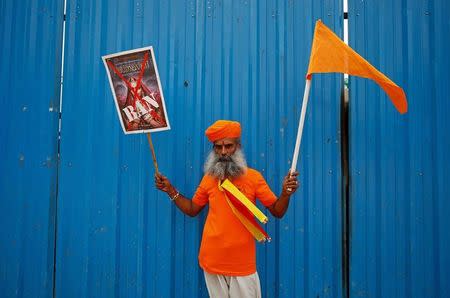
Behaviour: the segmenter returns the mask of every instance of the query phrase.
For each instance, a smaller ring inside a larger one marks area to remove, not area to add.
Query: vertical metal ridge
[[[58,96],[58,123],[57,146],[57,157],[56,155],[57,165],[55,183],[56,184],[55,191],[55,203],[54,210],[52,216],[54,219],[54,225],[53,258],[53,274],[52,297],[56,298],[57,284],[57,257],[58,249],[57,251],[58,235],[58,214],[59,184],[60,162],[61,148],[60,144],[61,140],[61,131],[62,111],[62,107],[64,72],[64,64],[65,42],[65,34],[66,10],[67,4],[66,0],[64,0],[63,9],[62,13],[63,17],[61,24],[61,35],[60,33],[61,44],[59,58],[55,58],[55,65],[58,65],[58,61],[59,63],[59,80],[56,88]],[[56,90],[55,95],[56,97]]]

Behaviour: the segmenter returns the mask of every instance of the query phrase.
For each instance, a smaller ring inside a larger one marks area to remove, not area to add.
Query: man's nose
[[[226,147],[224,146],[222,146],[221,151],[221,155],[225,156],[227,152]]]

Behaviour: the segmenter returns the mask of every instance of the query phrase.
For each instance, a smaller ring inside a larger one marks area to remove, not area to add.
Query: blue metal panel
[[[166,132],[152,134],[160,169],[184,195],[192,196],[202,176],[202,163],[210,147],[204,136],[205,128],[217,118],[233,118],[243,124],[243,145],[250,165],[262,172],[275,192],[279,192],[282,178],[288,171],[295,140],[314,23],[319,17],[339,34],[341,30],[341,1],[302,2],[278,1],[79,1],[68,2],[68,13],[64,96],[63,100],[60,181],[59,185],[56,294],[61,297],[203,297],[207,295],[202,273],[197,264],[197,255],[206,211],[198,218],[187,218],[175,208],[164,194],[156,191],[153,185],[153,170],[146,137],[141,135],[124,136],[120,127],[101,59],[102,55],[149,45],[154,47],[172,129]],[[340,75],[323,75],[314,78],[303,143],[300,166],[302,187],[292,201],[287,215],[280,222],[271,217],[267,229],[273,239],[272,243],[258,246],[258,265],[264,297],[341,297],[341,278],[339,116]]]
[[[364,79],[352,78],[350,86],[351,127],[352,220],[351,297],[450,297],[450,234],[449,225],[450,203],[449,199],[450,187],[447,176],[450,169],[450,162],[447,156],[450,149],[450,140],[448,136],[450,107],[449,103],[450,61],[448,50],[450,43],[450,20],[448,16],[450,2],[444,0],[430,1],[353,1],[349,2],[349,37],[351,45],[374,65],[405,89],[409,104],[409,112],[405,115],[399,115],[381,89],[373,83]]]
[[[1,126],[0,131],[0,291],[0,297],[51,297],[53,289],[54,249],[57,174],[57,144],[59,109],[59,80],[61,52],[62,7],[60,1],[0,1],[0,107]]]

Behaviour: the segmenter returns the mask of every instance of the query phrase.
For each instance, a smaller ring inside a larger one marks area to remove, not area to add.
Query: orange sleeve
[[[208,194],[207,187],[206,187],[208,183],[207,182],[206,176],[204,176],[197,189],[192,200],[193,202],[194,203],[199,206],[203,206],[207,204],[209,202],[209,198]]]
[[[256,182],[256,196],[262,204],[266,207],[271,206],[277,199],[276,195],[274,194],[270,188],[262,175],[258,172],[255,178],[256,179],[255,184]]]

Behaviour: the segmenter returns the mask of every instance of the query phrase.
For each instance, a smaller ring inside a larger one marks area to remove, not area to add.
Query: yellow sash
[[[226,179],[222,182],[221,187],[222,187],[228,191],[235,197],[245,206],[246,206],[249,211],[262,223],[267,223],[268,219],[266,215],[257,208],[256,205],[251,202],[242,192],[227,179]]]
[[[244,226],[253,236],[258,242],[270,241],[271,239],[267,234],[258,224],[252,215],[256,216],[261,222],[266,223],[268,220],[266,216],[241,192],[227,179],[221,184],[219,181],[218,189],[223,192],[227,202],[231,209],[233,213]],[[229,199],[227,192],[242,204],[242,206],[234,205],[238,203],[236,203]],[[244,208],[242,212],[237,208]]]

